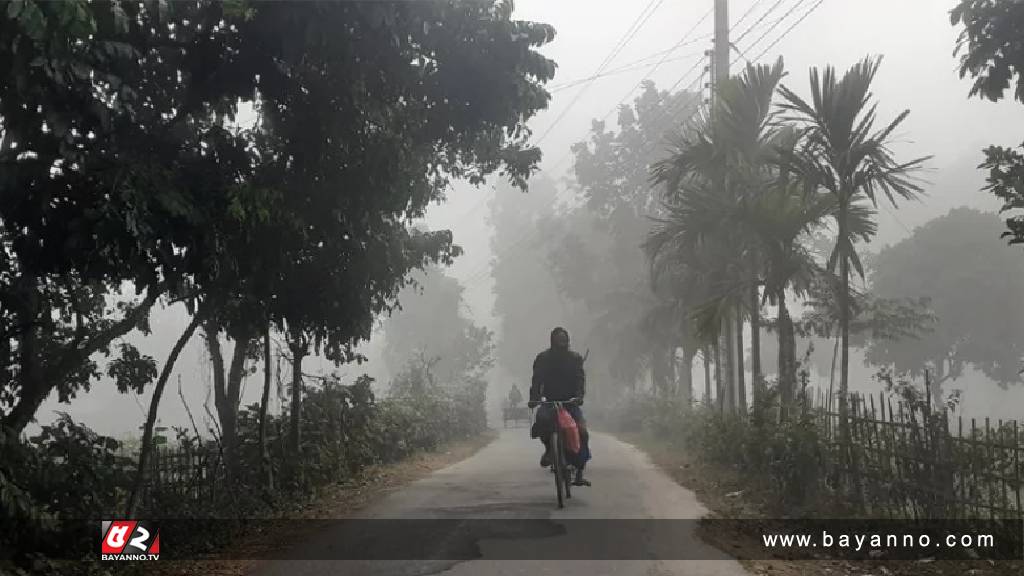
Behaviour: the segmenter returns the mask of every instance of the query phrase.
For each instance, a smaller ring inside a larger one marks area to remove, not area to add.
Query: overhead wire
[[[753,62],[757,61],[773,48],[797,26],[813,13],[825,0],[818,0],[815,4],[808,9],[805,13],[788,28],[766,48],[752,60]]]
[[[595,76],[601,74],[604,70],[621,52],[624,48],[635,36],[665,0],[650,0],[647,5],[616,45],[600,64],[594,74]],[[566,116],[573,107],[592,85],[592,81],[582,87],[570,102],[540,136],[536,142],[538,146]]]
[[[705,78],[708,68],[705,60],[698,60],[696,64],[685,71],[679,78],[667,91],[670,94],[677,88],[703,63],[704,67],[700,74],[691,82],[685,91],[690,91]],[[473,270],[462,284],[467,287],[471,286],[484,278],[489,270],[490,261],[489,260]],[[510,252],[523,244],[537,234],[535,227],[521,235],[518,239],[503,250]],[[657,124],[665,121],[679,111],[679,106],[685,106],[686,102],[676,104],[677,108],[670,110],[663,109],[652,121]],[[645,156],[662,142],[655,140],[649,143],[642,154]],[[555,203],[564,199],[563,197],[571,194],[571,190],[567,189],[556,194],[554,199]],[[647,165],[638,165],[637,169],[628,177],[631,179],[636,176],[636,172],[642,169],[647,169]],[[695,112],[701,112],[700,99],[695,108]],[[626,99],[624,98],[613,107],[613,112]],[[710,11],[698,22],[698,26],[705,20]],[[695,30],[696,26],[690,29],[690,33]]]
[[[819,0],[805,12],[795,21],[778,37],[753,59],[747,62],[755,62],[775,46],[822,4],[825,0]],[[800,7],[807,0],[798,0],[783,15],[776,19],[772,25],[746,49],[749,50],[757,45]],[[783,0],[777,0],[768,10],[764,12],[758,20],[748,28],[737,40],[737,43],[744,38],[782,4]],[[463,284],[467,287],[482,279],[489,269],[489,261],[469,276]],[[669,94],[683,83],[689,74],[704,61],[700,59],[695,66],[688,69],[668,90]],[[534,229],[508,246],[505,250],[510,251],[518,247],[537,233]],[[762,0],[757,0],[733,26],[734,29],[747,17]],[[704,70],[689,86],[685,91],[691,91],[694,85],[704,79],[708,71],[706,64]],[[673,116],[679,110],[669,111],[662,110],[656,119],[656,123],[661,122],[664,116]],[[700,113],[704,108],[703,88],[700,99],[697,103],[695,112]],[[612,111],[618,108],[622,103],[636,89],[636,85],[622,100],[613,107]],[[650,152],[659,143],[655,141],[645,149],[644,155]],[[665,51],[666,58],[676,47]],[[647,166],[638,166],[636,170],[646,169]],[[555,200],[559,200],[561,193],[556,193]],[[707,13],[699,23],[706,19]],[[637,174],[633,173],[630,178]],[[610,115],[610,111],[605,117]],[[737,60],[732,62],[734,65]]]
[[[566,115],[592,84],[594,79],[598,78],[603,71],[621,52],[635,36],[665,0],[650,0],[616,44],[612,48],[602,61],[595,72],[558,116],[534,144],[539,145],[553,129]],[[486,203],[489,198],[485,195],[468,210],[458,217],[457,221],[461,221],[480,210]]]
[[[735,43],[741,42],[752,30],[758,26],[773,12],[785,1],[783,0],[776,0],[776,2],[765,11],[758,19],[733,41]]]
[[[796,10],[808,0],[797,0],[782,16],[778,18],[753,42],[744,50],[739,50],[739,57],[734,60],[729,64],[734,65],[741,59],[747,59],[748,63],[757,59],[751,60],[746,58],[746,52],[750,50],[756,46],[772,32]]]
[[[696,56],[702,55],[703,51],[698,52],[693,52],[674,57],[670,57],[653,64],[647,61],[653,58],[648,58],[634,63],[631,65],[613,69],[600,75],[583,78],[552,87],[549,91],[551,93],[557,93],[590,81],[630,72],[647,68],[656,68],[662,63],[678,61]],[[673,47],[657,53],[655,55],[671,54],[676,48],[682,46],[673,46]],[[706,36],[692,40],[686,44],[692,44],[708,36]]]
[[[601,119],[602,122],[606,121],[611,114],[620,108],[625,101],[647,80],[666,61],[664,56],[661,61],[654,65],[650,71],[642,78],[615,104],[611,107]],[[666,53],[666,57],[674,50],[693,41],[687,43],[687,38],[713,13],[713,9],[706,12],[681,38],[679,42]],[[570,147],[547,171],[553,171],[558,167],[570,156],[572,152]],[[687,70],[676,84],[669,88],[668,93],[677,87],[686,76],[695,68],[700,65],[701,59],[694,66]]]

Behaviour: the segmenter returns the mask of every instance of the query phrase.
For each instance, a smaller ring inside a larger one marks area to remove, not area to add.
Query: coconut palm
[[[865,58],[839,78],[834,68],[828,65],[822,74],[816,67],[810,71],[811,99],[809,103],[785,86],[779,88],[784,101],[781,107],[787,119],[798,122],[801,127],[801,143],[786,159],[787,169],[798,175],[808,190],[824,190],[833,195],[836,201],[835,221],[838,229],[836,241],[828,265],[830,271],[838,270],[841,303],[840,332],[842,343],[840,393],[840,412],[845,416],[849,373],[850,265],[863,277],[863,269],[854,247],[855,236],[851,227],[854,207],[859,201],[868,200],[876,204],[882,194],[894,206],[897,199],[910,199],[922,192],[912,175],[929,158],[918,158],[905,162],[897,161],[890,147],[894,132],[910,113],[906,109],[879,131],[875,129],[877,105],[869,89],[881,62],[880,58]]]

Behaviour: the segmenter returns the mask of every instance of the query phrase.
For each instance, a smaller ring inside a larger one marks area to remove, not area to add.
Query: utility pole
[[[711,122],[715,122],[720,104],[719,91],[722,85],[729,77],[729,62],[730,54],[728,0],[714,0],[714,16],[715,26],[712,58],[711,97]],[[735,411],[737,404],[737,395],[736,354],[742,354],[742,348],[736,350],[733,328],[733,314],[728,310],[723,318],[722,335],[724,340],[725,364],[724,368],[725,404],[728,411]],[[716,183],[717,193],[723,196],[727,193],[725,189],[725,168],[724,165]]]
[[[716,100],[715,95],[720,84],[730,77],[730,50],[728,4],[728,0],[714,0],[714,17],[715,21],[714,42],[712,61],[712,114],[715,114]]]

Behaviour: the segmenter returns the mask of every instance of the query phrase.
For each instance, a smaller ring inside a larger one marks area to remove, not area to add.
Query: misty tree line
[[[608,426],[647,433],[740,473],[746,486],[763,493],[786,514],[836,508],[852,512],[858,502],[889,502],[891,481],[844,486],[842,480],[859,473],[851,455],[871,453],[848,423],[864,416],[851,415],[850,351],[857,348],[879,371],[875,378],[932,439],[949,434],[945,418],[919,419],[957,404],[955,387],[970,368],[1002,386],[1019,385],[1024,364],[1024,260],[1019,209],[1024,207],[1024,157],[1019,150],[994,147],[985,150],[986,191],[1003,200],[1003,216],[960,207],[913,230],[906,239],[872,254],[864,246],[877,234],[877,211],[895,209],[909,201],[928,202],[927,158],[899,157],[891,147],[908,112],[882,119],[870,87],[882,61],[868,57],[847,70],[812,69],[805,89],[785,75],[782,59],[771,65],[751,65],[719,87],[713,114],[702,110],[698,93],[664,93],[649,82],[631,105],[618,107],[615,129],[595,119],[587,140],[572,147],[573,172],[568,196],[548,177],[531,180],[531,199],[498,194],[493,203],[495,315],[501,319],[496,361],[505,374],[521,383],[553,317],[569,327],[576,347],[591,349],[588,367],[589,412]],[[1024,12],[1019,2],[965,0],[950,15],[963,30],[958,50],[962,75],[975,78],[974,93],[994,100],[1010,89],[1024,103],[1024,55],[1020,41]],[[911,454],[959,476],[1007,473],[1007,461],[969,450],[969,454]],[[808,390],[811,368],[829,378],[827,396],[838,401],[838,430],[830,429]],[[1016,443],[1013,428],[997,428],[996,436]],[[695,408],[700,395],[711,404]]]
[[[922,394],[941,407],[968,366],[1003,386],[1019,383],[1024,351],[1024,312],[1018,302],[1024,283],[1024,256],[1001,243],[999,217],[963,207],[924,225],[904,240],[873,255],[863,247],[877,232],[876,210],[894,208],[911,199],[927,202],[926,158],[901,158],[889,147],[908,112],[880,119],[870,89],[881,60],[868,58],[846,71],[812,69],[808,91],[784,81],[784,64],[750,66],[719,88],[714,115],[698,114],[699,94],[659,92],[650,82],[631,106],[620,106],[615,131],[595,119],[588,140],[573,147],[573,190],[580,204],[551,214],[548,205],[561,199],[548,178],[531,181],[531,192],[547,199],[495,199],[495,314],[502,319],[498,364],[519,379],[542,338],[540,318],[566,318],[577,346],[591,348],[592,392],[614,403],[624,389],[649,388],[660,397],[680,397],[689,406],[692,393],[716,400],[716,411],[742,413],[760,401],[771,403],[783,418],[802,388],[800,372],[813,366],[828,377],[844,412],[850,386],[850,348],[862,348],[866,361],[928,383]],[[1022,10],[1013,2],[964,2],[951,13],[952,24],[964,27],[959,49],[961,72],[976,78],[974,93],[996,100],[1016,81],[1016,97],[1021,101],[1019,31]],[[990,191],[1005,201],[1004,212],[1024,207],[1020,152],[993,147],[985,152]],[[1019,215],[1010,213],[1005,224],[1010,243],[1020,242]],[[690,382],[694,363],[703,368],[704,382]],[[525,277],[535,288],[523,294]]]
[[[212,365],[216,423],[229,477],[240,479],[248,469],[240,436],[256,422],[261,470],[267,458],[269,368],[261,405],[251,410],[240,407],[240,382],[254,361],[269,360],[271,332],[285,339],[292,368],[291,396],[283,432],[293,459],[300,450],[305,427],[302,378],[302,359],[316,352],[339,364],[359,360],[355,345],[370,336],[375,319],[393,310],[411,271],[448,263],[461,252],[448,231],[427,232],[410,226],[457,178],[478,184],[492,174],[523,188],[540,157],[525,123],[550,100],[544,85],[554,75],[555,64],[535,51],[555,35],[551,26],[513,20],[511,1],[402,3],[199,1],[112,2],[11,0],[0,11],[0,326],[0,414],[4,455],[0,460],[0,518],[30,521],[41,516],[58,517],[72,505],[43,493],[46,446],[79,445],[86,455],[110,457],[106,440],[62,418],[33,442],[22,434],[51,394],[67,404],[105,375],[123,392],[153,392],[132,494],[142,485],[160,401],[181,350],[197,331],[203,334]],[[149,314],[157,305],[187,312],[191,320],[164,359],[148,358],[124,338],[149,331]],[[28,530],[4,520],[4,542],[31,537]],[[352,407],[359,390],[339,392],[338,408]],[[337,422],[326,418],[312,432],[326,434]],[[103,484],[79,482],[71,498]],[[246,106],[255,112],[251,121],[238,114]]]

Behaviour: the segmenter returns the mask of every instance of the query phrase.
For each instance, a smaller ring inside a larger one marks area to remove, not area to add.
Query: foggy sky
[[[968,98],[970,80],[959,80],[953,53],[957,32],[948,22],[953,0],[827,0],[758,62],[770,62],[782,54],[789,74],[783,83],[806,96],[809,67],[833,64],[842,71],[869,53],[885,56],[873,89],[880,102],[879,121],[887,121],[905,107],[912,110],[900,133],[900,156],[935,155],[927,173],[929,197],[922,201],[879,210],[880,233],[872,249],[900,240],[913,228],[962,204],[989,210],[999,207],[991,196],[978,191],[984,176],[974,168],[981,161],[981,148],[989,144],[1016,145],[1024,138],[1024,106],[1014,102],[991,103]],[[646,5],[647,0],[516,0],[518,18],[550,23],[558,30],[555,41],[541,50],[559,64],[553,86],[590,76]],[[491,282],[487,267],[494,255],[490,253],[487,202],[493,192],[490,184],[477,188],[458,184],[445,205],[431,207],[425,222],[432,229],[451,229],[465,253],[448,272],[465,284],[468,303],[477,322],[497,329],[492,313]],[[559,182],[571,166],[565,157],[569,145],[585,138],[592,119],[605,116],[646,75],[646,68],[595,80],[542,143],[544,173]],[[148,396],[119,395],[109,382],[100,382],[93,391],[66,407],[49,400],[38,413],[41,420],[50,421],[54,409],[64,410],[103,433],[119,435],[135,431],[141,423]],[[607,68],[611,69],[672,47],[712,7],[712,0],[663,0],[655,14]],[[207,377],[200,363],[202,339],[196,336],[182,355],[177,369],[194,415],[201,420]],[[187,322],[182,310],[154,312],[154,335],[140,345],[160,363]],[[816,2],[807,0],[756,47],[748,46],[797,0],[787,0],[737,46],[752,58]],[[577,87],[555,92],[550,107],[530,123],[536,137],[545,132],[581,89]],[[666,62],[651,77],[662,90],[674,85],[699,57]],[[161,408],[163,424],[187,424],[177,391],[177,379],[172,378]],[[733,31],[734,40],[775,1],[763,0],[746,20]],[[249,378],[243,405],[258,399],[261,374]],[[731,1],[730,20],[734,23],[755,0]],[[679,48],[678,55],[697,53],[711,46],[710,39]],[[328,363],[313,358],[305,364],[305,372],[330,371]],[[366,367],[349,367],[343,370],[351,376],[366,371],[383,374],[372,362]],[[712,33],[709,16],[690,38]],[[373,359],[379,347],[379,337],[363,349]],[[860,362],[853,360],[851,381],[856,381]],[[685,76],[680,86],[689,86],[695,75]],[[1024,395],[1020,387],[1012,393],[1020,400]]]

